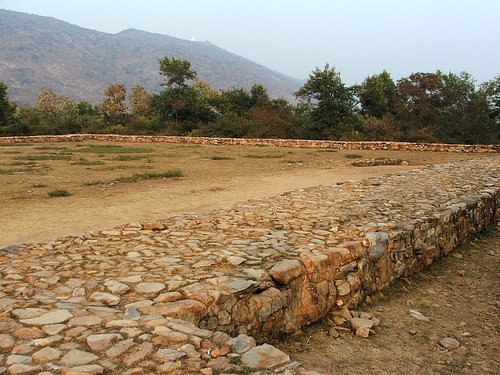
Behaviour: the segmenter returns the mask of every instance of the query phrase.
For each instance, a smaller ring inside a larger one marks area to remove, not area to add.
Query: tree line
[[[105,89],[102,102],[96,105],[83,101],[77,103],[48,89],[42,89],[35,106],[19,106],[9,101],[6,85],[0,81],[0,136],[85,133],[148,134],[252,138],[291,138],[345,140],[372,140],[457,143],[498,143],[500,136],[500,75],[478,86],[469,73],[415,73],[396,82],[387,71],[367,77],[361,84],[349,86],[342,81],[339,71],[327,64],[312,71],[304,85],[295,94],[298,103],[293,104],[282,98],[270,98],[264,85],[256,84],[249,90],[238,88],[215,90],[199,78],[189,61],[166,57],[159,60],[159,72],[164,77],[159,94],[151,94],[138,84],[129,91],[119,82]]]

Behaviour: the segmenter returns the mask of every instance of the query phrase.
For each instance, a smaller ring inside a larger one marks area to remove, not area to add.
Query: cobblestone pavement
[[[0,250],[0,374],[122,374],[193,373],[210,374],[222,371],[229,373],[248,367],[261,373],[304,374],[309,373],[282,352],[267,344],[259,345],[248,334],[255,333],[244,322],[245,311],[235,307],[243,296],[262,293],[270,303],[255,307],[261,324],[282,309],[284,301],[276,297],[278,277],[271,277],[270,271],[279,261],[300,259],[302,255],[363,239],[366,232],[388,231],[432,215],[447,206],[462,203],[465,197],[499,188],[500,157],[491,156],[476,160],[421,168],[383,177],[292,191],[269,199],[252,201],[208,214],[186,213],[152,223],[130,223],[115,229],[60,238],[49,243],[14,245]],[[283,313],[280,320],[289,319]]]

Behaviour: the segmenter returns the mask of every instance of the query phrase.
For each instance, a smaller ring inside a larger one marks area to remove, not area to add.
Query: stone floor
[[[132,223],[106,231],[69,236],[40,244],[13,245],[0,250],[0,374],[157,374],[162,373],[197,374],[230,373],[251,367],[257,373],[304,374],[308,372],[282,352],[267,344],[260,345],[235,323],[238,319],[226,304],[245,294],[274,287],[268,271],[280,260],[298,258],[302,252],[361,239],[366,232],[389,229],[431,214],[444,204],[460,203],[466,195],[478,194],[486,188],[499,187],[500,157],[490,156],[476,160],[415,169],[393,175],[361,181],[291,191],[266,200],[251,201],[207,214],[188,213],[169,217],[155,223]],[[200,319],[208,314],[216,317],[214,321]]]

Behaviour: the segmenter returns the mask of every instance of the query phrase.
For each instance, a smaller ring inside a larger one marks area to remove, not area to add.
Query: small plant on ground
[[[69,155],[51,154],[31,154],[29,155],[16,157],[16,159],[21,160],[32,160],[30,161],[37,160],[70,160],[73,158]]]
[[[149,173],[136,173],[131,176],[125,176],[116,178],[111,182],[133,183],[142,180],[158,179],[165,178],[173,178],[182,177],[183,173],[179,169],[175,169],[160,173],[151,172]]]
[[[226,156],[219,156],[215,155],[217,156],[212,156],[208,159],[213,160],[234,160],[234,158]]]
[[[31,146],[34,144],[24,143],[0,143],[0,147],[20,147],[27,146]]]
[[[138,153],[151,153],[155,151],[147,148],[127,147],[111,145],[105,145],[99,146],[91,145],[93,146],[82,147],[78,149],[78,152],[86,153],[109,154],[115,154]]]
[[[71,194],[68,190],[64,189],[55,189],[53,190],[48,192],[49,197],[67,197],[71,195]]]
[[[280,154],[267,154],[263,155],[252,154],[244,156],[247,158],[266,159],[282,158],[286,155]]]
[[[34,147],[34,149],[39,150],[67,150],[69,151],[67,147],[61,146],[47,145],[45,146],[40,146]]]
[[[230,364],[235,365],[241,365],[242,361],[240,356],[235,356],[230,359]]]
[[[71,163],[73,165],[103,165],[105,164],[104,161],[100,160],[88,160],[84,158],[80,158],[79,160]]]
[[[338,151],[334,149],[320,149],[318,150],[317,151],[317,152],[332,153],[337,153]]]
[[[345,157],[349,159],[354,159],[361,158],[364,156],[357,154],[346,154]]]
[[[134,155],[118,155],[112,160],[121,161],[130,161],[139,160],[143,158],[142,156]]]

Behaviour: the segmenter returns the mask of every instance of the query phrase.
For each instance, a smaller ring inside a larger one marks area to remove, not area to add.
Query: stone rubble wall
[[[380,150],[413,151],[449,152],[472,153],[495,153],[500,152],[500,145],[474,145],[429,143],[420,143],[377,141],[361,141],[357,142],[343,141],[311,140],[281,139],[226,138],[208,137],[161,136],[125,135],[103,134],[71,134],[69,135],[51,135],[29,136],[0,137],[0,143],[41,143],[97,141],[108,142],[150,143],[157,142],[183,144],[228,145],[264,146],[277,147],[320,148],[352,150]]]

